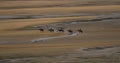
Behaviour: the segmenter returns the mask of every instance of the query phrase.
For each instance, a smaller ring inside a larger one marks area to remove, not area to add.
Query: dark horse
[[[64,32],[64,30],[65,29],[61,28],[57,30],[60,32]]]
[[[80,33],[83,33],[83,30],[81,29],[76,30]]]
[[[73,34],[73,31],[71,30],[66,30],[71,34]]]
[[[54,32],[54,29],[50,28],[51,29],[47,29],[49,30],[47,31]]]
[[[44,29],[43,28],[39,28],[40,33],[41,32],[44,32]]]

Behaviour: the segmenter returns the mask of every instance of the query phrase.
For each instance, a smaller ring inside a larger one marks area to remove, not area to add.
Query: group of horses
[[[71,29],[69,29],[65,30],[64,28],[60,27],[56,29],[52,28],[47,29],[49,32],[63,32],[67,31],[68,33],[73,34],[74,32],[75,31]],[[38,29],[40,32],[44,32],[46,29],[39,27]],[[76,31],[80,33],[83,33],[83,31],[80,27],[80,29],[74,30]]]

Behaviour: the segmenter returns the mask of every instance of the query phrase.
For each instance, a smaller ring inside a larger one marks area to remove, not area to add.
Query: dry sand
[[[102,0],[98,1],[94,0],[43,0],[28,0],[23,1],[21,0],[0,0],[0,63],[119,63],[120,61],[120,33],[120,9],[119,0],[112,0],[114,1],[106,0]],[[43,26],[50,25],[54,25],[59,27],[63,27],[65,30],[70,29],[74,30],[75,31],[73,32],[78,34],[76,35],[69,36],[65,31],[65,33],[53,32],[48,32],[46,29],[45,32],[41,32],[37,30],[36,26],[45,25]],[[84,33],[77,33],[77,29],[82,28],[83,32]],[[39,39],[41,40],[34,43],[33,44],[32,40],[36,40],[34,39]]]

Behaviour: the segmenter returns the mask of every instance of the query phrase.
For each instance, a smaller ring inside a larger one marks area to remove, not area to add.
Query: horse
[[[43,28],[39,28],[40,33],[41,32],[44,32],[44,29]]]
[[[61,28],[57,30],[60,32],[64,32],[64,30],[65,29]]]
[[[47,31],[54,32],[54,29],[50,28],[51,29],[47,29],[49,30]]]
[[[83,30],[81,29],[76,30],[80,33],[83,33]]]
[[[73,34],[73,31],[69,29],[70,30],[66,30],[71,34]]]

